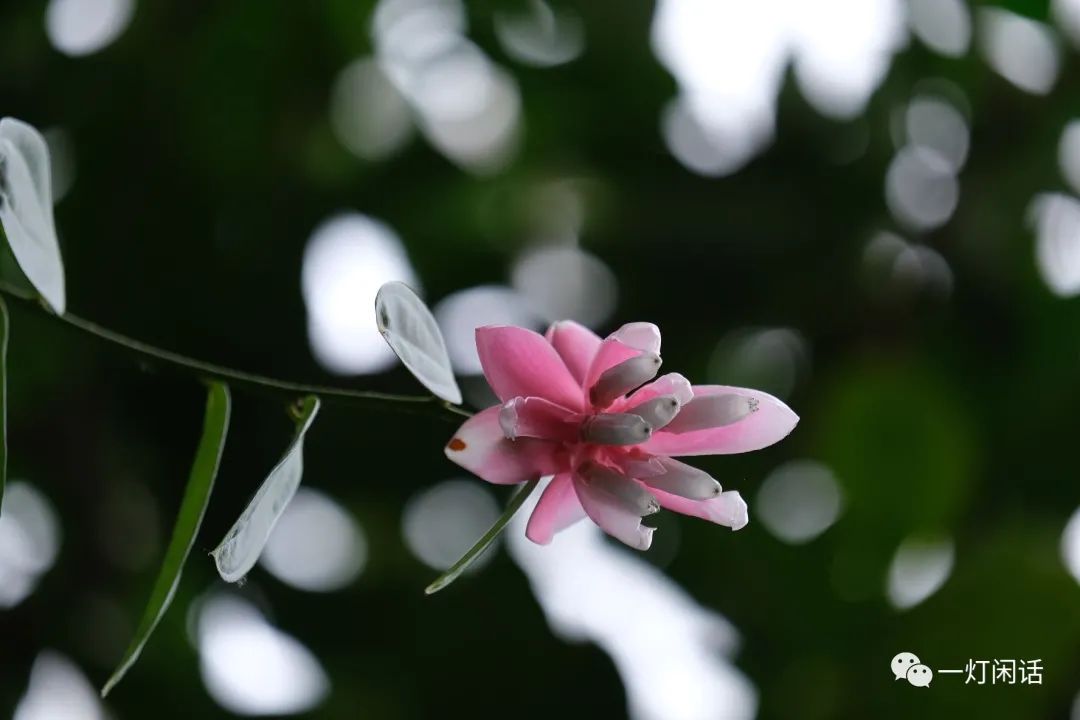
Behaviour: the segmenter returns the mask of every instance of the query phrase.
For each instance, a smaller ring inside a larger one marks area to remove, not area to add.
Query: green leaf
[[[236,582],[245,576],[255,565],[276,523],[296,492],[302,478],[304,437],[314,420],[320,406],[318,397],[308,396],[300,401],[292,410],[296,423],[296,434],[293,441],[280,461],[272,470],[244,511],[219,545],[212,553],[220,576],[227,582]]]
[[[2,513],[3,499],[7,475],[7,386],[6,380],[7,372],[7,362],[6,358],[9,332],[9,316],[5,301],[0,297],[0,513]]]
[[[134,664],[171,602],[179,583],[183,567],[200,527],[211,493],[223,451],[229,423],[231,403],[228,387],[221,382],[212,382],[209,387],[203,430],[171,540],[145,612],[133,640],[119,665],[102,689],[101,696],[105,697]]]
[[[539,484],[539,477],[526,483],[511,499],[503,513],[480,539],[453,565],[449,569],[426,588],[425,593],[431,595],[447,587],[453,582],[478,558],[482,555],[503,530],[523,504]]]

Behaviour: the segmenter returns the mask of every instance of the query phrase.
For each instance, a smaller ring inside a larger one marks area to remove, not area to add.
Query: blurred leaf
[[[934,531],[951,523],[968,496],[975,453],[971,414],[954,389],[931,370],[914,361],[885,362],[880,360],[850,367],[838,379],[822,403],[823,411],[816,426],[821,459],[834,470],[850,502],[849,517],[863,519],[881,535],[893,533],[898,537],[917,530]]]
[[[461,404],[462,396],[455,380],[443,337],[434,318],[422,300],[406,284],[397,281],[384,284],[379,290],[375,304],[377,324],[380,332],[403,363],[424,386],[437,396],[454,404]]]
[[[136,662],[150,636],[169,607],[179,583],[184,565],[197,535],[212,491],[226,439],[231,409],[231,402],[228,386],[219,382],[212,382],[209,388],[202,434],[171,540],[145,612],[133,640],[120,663],[101,691],[102,697],[106,696]]]
[[[834,471],[847,499],[847,509],[835,532],[845,540],[833,560],[832,573],[837,590],[847,599],[867,598],[879,592],[881,578],[902,539],[912,534],[949,535],[969,496],[976,459],[976,442],[970,410],[957,396],[956,390],[917,360],[887,361],[874,357],[851,366],[838,375],[822,401],[820,413],[811,426],[816,430],[818,457]]]
[[[11,249],[22,271],[55,312],[62,315],[65,310],[65,291],[64,270],[54,224],[49,151],[45,140],[35,128],[14,118],[6,117],[0,120],[0,218]]]
[[[301,401],[295,410],[296,432],[294,439],[281,460],[272,470],[251,501],[220,544],[212,553],[220,576],[228,582],[236,582],[245,576],[257,562],[274,526],[293,497],[301,482],[303,469],[303,444],[305,435],[313,422],[320,406],[319,398],[309,395]]]
[[[467,552],[444,573],[426,588],[425,593],[431,595],[447,587],[459,577],[475,560],[479,558],[504,529],[525,501],[532,493],[539,483],[539,478],[528,481],[523,485],[519,492],[513,496],[503,513],[488,530]]]

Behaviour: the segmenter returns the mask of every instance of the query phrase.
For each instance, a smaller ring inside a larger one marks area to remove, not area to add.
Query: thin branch
[[[432,396],[416,396],[391,394],[295,382],[256,374],[208,362],[163,349],[124,335],[73,314],[56,315],[43,306],[35,295],[4,282],[0,282],[0,292],[24,307],[32,308],[53,321],[78,330],[118,347],[153,364],[169,366],[206,379],[215,379],[227,382],[235,387],[292,398],[302,395],[316,395],[327,401],[397,412],[430,414],[456,422],[462,417],[470,417],[471,413],[448,402]]]

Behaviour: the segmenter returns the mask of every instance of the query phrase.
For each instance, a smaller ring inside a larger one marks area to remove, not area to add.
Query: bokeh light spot
[[[1060,64],[1060,52],[1055,35],[1046,25],[1000,8],[984,7],[979,10],[979,34],[981,49],[989,65],[1000,75],[1017,87],[1029,93],[1041,95],[1048,93],[1056,82]]]
[[[301,486],[277,523],[259,559],[263,567],[283,582],[303,590],[325,592],[341,589],[358,578],[366,562],[368,545],[360,525],[345,508],[322,492]]]
[[[419,283],[398,235],[387,224],[358,213],[347,213],[334,216],[321,223],[313,232],[304,253],[302,272],[302,289],[307,310],[309,339],[313,353],[322,366],[337,374],[366,374],[384,370],[397,363],[396,358],[379,333],[372,310],[379,287],[392,280],[403,281],[420,293]]]
[[[885,195],[888,206],[896,219],[912,230],[925,231],[941,226],[951,217],[957,206],[959,195],[959,185],[950,163],[935,151],[924,147],[907,146],[898,151],[886,173]]]
[[[413,127],[409,105],[376,62],[368,57],[354,61],[342,69],[335,80],[331,96],[330,113],[331,124],[337,138],[347,149],[359,158],[372,161],[385,159],[401,149],[410,138]]]
[[[903,4],[900,0],[820,0],[812,3],[798,2],[782,5],[791,36],[795,74],[801,92],[814,107],[824,115],[841,119],[851,118],[861,113],[870,96],[884,78],[891,64],[893,55],[906,44],[907,36]]]
[[[942,299],[948,298],[953,288],[953,273],[947,261],[935,250],[924,245],[911,244],[897,235],[887,232],[879,232],[867,244],[863,254],[863,271],[866,285],[874,295],[893,300],[909,300],[921,294],[925,294]]]
[[[1035,252],[1036,265],[1044,283],[1058,297],[1073,297],[1080,294],[1080,201],[1069,195],[1048,193],[1036,196],[1030,205],[1028,213],[1030,221],[1034,224],[1036,233]]]
[[[481,373],[481,366],[475,343],[475,329],[479,326],[504,324],[538,328],[542,322],[526,300],[513,289],[503,286],[490,285],[470,288],[447,296],[434,306],[433,312],[444,338],[450,359],[456,373],[464,375],[475,375]]]
[[[1066,525],[1061,537],[1060,546],[1061,556],[1066,568],[1076,581],[1080,584],[1080,508],[1072,514]]]
[[[893,55],[906,41],[903,8],[898,0],[834,0],[812,3],[791,3],[775,0],[748,3],[737,0],[662,0],[657,3],[652,28],[652,44],[657,57],[677,79],[680,96],[664,110],[660,128],[671,153],[690,170],[711,177],[735,172],[773,140],[777,100],[788,63],[793,61],[797,81],[804,96],[824,115],[848,119],[859,113],[888,70]]]
[[[966,53],[969,49],[972,32],[970,11],[963,0],[908,0],[908,20],[912,31],[920,41],[932,50],[944,56],[957,57]]]
[[[516,261],[512,271],[512,285],[542,318],[550,322],[565,319],[575,320],[588,327],[597,327],[609,318],[614,311],[617,299],[618,286],[614,273],[598,258],[572,245],[549,245],[528,250]]]
[[[1061,172],[1074,191],[1080,194],[1080,121],[1075,120],[1068,123],[1063,130],[1058,147],[1058,161]]]
[[[379,55],[392,65],[395,70],[406,73],[455,45],[460,39],[466,28],[465,8],[461,0],[380,0],[373,15],[372,33]]]
[[[59,51],[70,56],[86,56],[100,51],[116,40],[124,31],[132,19],[135,7],[133,0],[50,0],[46,10],[45,21],[46,32],[52,45]]]
[[[913,146],[924,148],[933,152],[947,163],[954,173],[959,171],[965,163],[969,148],[969,131],[963,115],[949,101],[933,96],[915,96],[909,104],[905,116],[905,121],[908,139]]]
[[[431,142],[449,158],[474,171],[488,173],[499,171],[512,159],[518,145],[521,102],[516,82],[509,74],[490,61],[477,47],[463,42],[434,62],[427,64],[417,75],[410,94],[414,106],[418,111],[420,123]]]
[[[528,500],[512,522],[507,533],[510,554],[525,573],[554,633],[571,642],[593,641],[611,657],[626,691],[628,716],[634,720],[748,720],[756,715],[758,702],[756,689],[730,661],[739,641],[736,629],[722,616],[698,603],[676,582],[635,553],[609,541],[594,523],[584,520],[559,533],[549,546],[539,546],[525,538],[525,524],[540,492]]]
[[[416,122],[431,144],[448,158],[469,171],[484,174],[500,171],[514,158],[521,132],[521,100],[516,80],[463,35],[466,22],[464,6],[455,0],[381,0],[376,10],[372,29],[379,66],[413,110]]]
[[[0,608],[9,608],[19,604],[32,593],[40,577],[52,567],[56,560],[60,546],[60,525],[52,505],[44,495],[27,482],[15,480],[7,483],[0,520]]]
[[[270,625],[254,606],[232,595],[216,595],[203,599],[199,607],[197,629],[201,671],[204,684],[215,701],[230,712],[240,715],[290,715],[308,711],[320,704],[329,692],[329,681],[317,659],[300,642]]]
[[[809,362],[809,347],[801,334],[791,328],[755,328],[736,330],[723,338],[718,344],[710,361],[708,372],[709,381],[721,384],[757,388],[782,398],[790,395],[802,373],[807,369]]]
[[[790,544],[801,544],[814,539],[830,527],[838,518],[842,509],[842,495],[838,484],[829,467],[815,461],[801,460],[787,463],[774,470],[764,481],[757,495],[757,502],[752,506],[767,529],[778,538]]]
[[[913,607],[921,603],[935,593],[944,585],[953,569],[954,559],[954,549],[952,541],[948,539],[929,540],[909,538],[899,546],[889,568],[886,589],[887,598],[894,607],[901,610]]]
[[[523,10],[513,11],[496,11],[494,18],[495,35],[508,55],[521,63],[538,67],[548,67],[569,63],[582,53],[585,43],[584,26],[579,16],[568,10],[555,11],[545,0],[529,0]]]
[[[415,556],[434,570],[446,570],[498,519],[500,511],[490,491],[473,481],[451,480],[440,483],[417,494],[408,501],[403,512],[402,530],[406,544]],[[488,562],[491,556],[490,549],[468,569],[474,571]]]
[[[1052,14],[1056,22],[1069,37],[1074,45],[1080,47],[1080,0],[1051,0],[1051,6]]]
[[[36,658],[32,667],[28,689],[17,705],[12,720],[105,720],[106,715],[98,699],[98,694],[81,671],[67,657],[46,649]]]

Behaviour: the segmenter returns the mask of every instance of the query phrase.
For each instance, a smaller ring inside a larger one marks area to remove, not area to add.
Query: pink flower
[[[486,379],[503,404],[487,408],[465,422],[445,447],[449,459],[494,484],[514,484],[553,475],[528,521],[526,536],[536,543],[548,544],[556,533],[587,515],[608,534],[641,551],[650,547],[653,529],[642,525],[642,518],[664,508],[738,529],[748,522],[746,504],[737,491],[722,492],[720,484],[706,473],[671,457],[758,451],[788,435],[799,419],[783,402],[763,392],[726,386],[694,386],[675,372],[653,380],[661,366],[659,329],[651,323],[628,323],[603,340],[576,322],[566,321],[553,324],[545,336],[517,326],[489,326],[476,329],[477,348]]]

